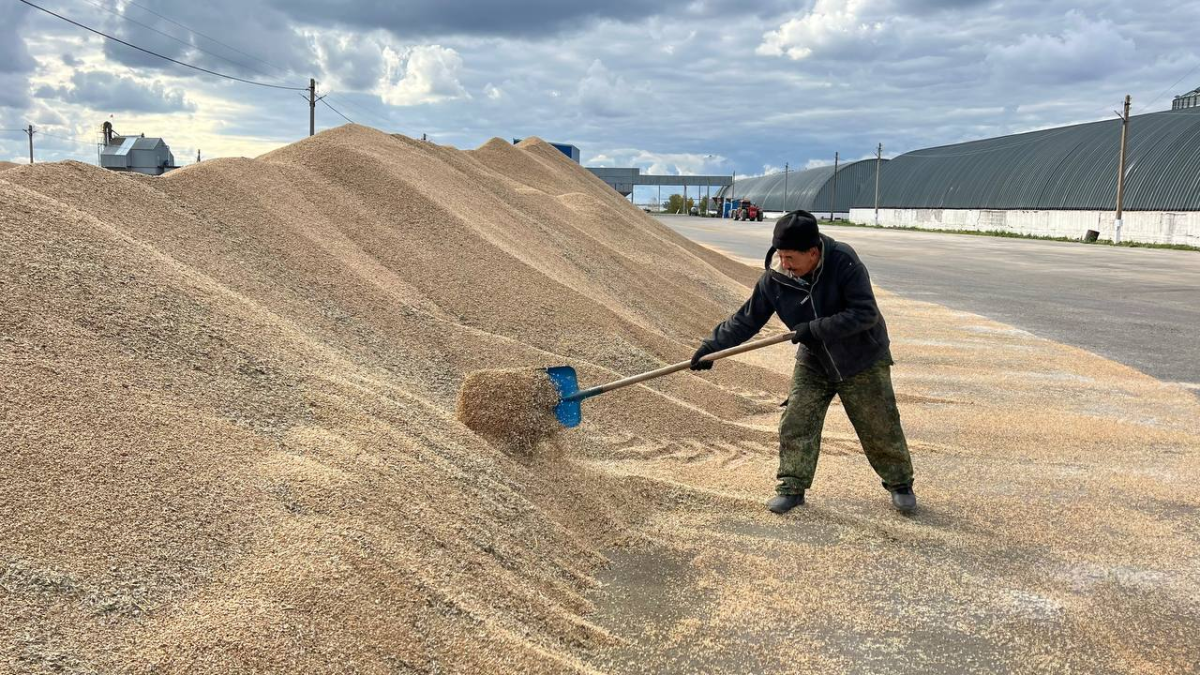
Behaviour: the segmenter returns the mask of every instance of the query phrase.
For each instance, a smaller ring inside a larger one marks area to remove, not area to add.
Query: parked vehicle
[[[759,206],[752,203],[747,198],[740,201],[739,207],[734,213],[734,220],[751,221],[763,221],[764,217],[763,211]]]

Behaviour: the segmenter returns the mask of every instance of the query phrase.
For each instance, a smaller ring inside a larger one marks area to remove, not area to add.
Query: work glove
[[[814,338],[813,334],[808,322],[805,322],[798,325],[795,329],[795,334],[791,340],[792,343],[798,344],[803,343],[807,344],[812,342]]]
[[[713,366],[713,361],[700,361],[703,357],[718,350],[707,342],[702,342],[701,346],[697,349],[691,359],[690,369],[694,371],[711,369]]]

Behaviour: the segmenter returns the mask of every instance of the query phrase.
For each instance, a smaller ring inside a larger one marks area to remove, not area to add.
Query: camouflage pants
[[[787,405],[780,424],[780,459],[777,492],[781,494],[796,494],[810,488],[815,473],[825,416],[834,395],[838,395],[863,447],[868,460],[887,488],[911,486],[913,478],[912,464],[900,420],[890,376],[891,361],[883,359],[867,370],[841,382],[832,382],[822,374],[797,361]]]

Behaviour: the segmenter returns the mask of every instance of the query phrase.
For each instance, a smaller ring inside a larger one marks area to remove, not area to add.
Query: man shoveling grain
[[[769,510],[781,514],[803,504],[805,491],[811,486],[819,454],[823,422],[834,394],[838,395],[871,464],[900,511],[911,512],[917,506],[912,487],[913,471],[890,377],[891,357],[886,325],[876,303],[867,270],[851,247],[820,233],[814,216],[800,209],[783,215],[776,223],[764,271],[747,302],[714,330],[692,357],[692,370],[711,369],[713,361],[700,361],[707,354],[739,345],[756,335],[774,313],[797,335],[792,341],[799,344],[791,387],[781,422],[777,495],[766,503]]]

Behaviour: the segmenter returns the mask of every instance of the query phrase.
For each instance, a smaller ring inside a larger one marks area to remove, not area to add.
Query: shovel
[[[574,427],[579,425],[582,419],[581,402],[586,399],[621,388],[690,368],[691,361],[684,361],[602,385],[582,390],[578,389],[578,383],[575,369],[569,366],[557,366],[546,369],[550,379],[560,395],[560,399],[555,408],[555,414],[559,422],[566,427]],[[738,354],[789,341],[796,335],[793,331],[784,334],[711,353],[701,358],[701,361],[714,361]]]

